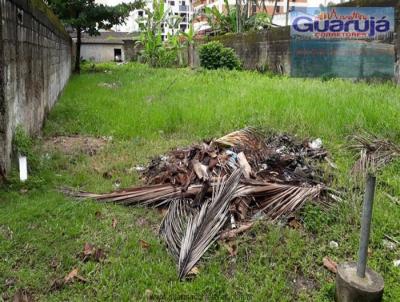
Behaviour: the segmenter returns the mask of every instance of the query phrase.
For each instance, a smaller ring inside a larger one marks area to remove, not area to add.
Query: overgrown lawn
[[[349,173],[354,157],[346,148],[348,135],[365,130],[400,143],[400,89],[390,84],[369,84],[338,80],[327,81],[268,76],[252,72],[214,71],[179,69],[151,69],[144,65],[132,64],[123,65],[103,64],[92,70],[89,66],[82,75],[72,77],[60,100],[51,113],[45,125],[43,138],[36,140],[32,153],[35,160],[27,184],[19,184],[15,170],[9,182],[0,189],[0,287],[1,299],[11,298],[17,290],[23,290],[38,300],[63,301],[122,300],[144,300],[151,296],[153,300],[260,301],[332,301],[334,297],[334,275],[322,267],[322,260],[326,255],[339,262],[356,260],[359,234],[359,221],[362,197]],[[187,145],[250,125],[269,131],[287,132],[303,137],[321,137],[337,166],[335,188],[345,192],[345,202],[328,212],[310,204],[301,212],[302,228],[294,229],[260,221],[255,228],[237,240],[238,253],[234,259],[225,247],[217,244],[200,263],[200,273],[193,281],[179,282],[174,262],[157,236],[157,228],[163,214],[156,210],[134,208],[75,201],[57,192],[57,188],[64,186],[99,192],[114,190],[119,182],[121,188],[140,183],[135,167],[145,165],[152,157],[179,146]],[[400,241],[400,206],[392,202],[385,194],[400,196],[400,162],[396,161],[379,173],[370,248],[369,266],[381,273],[385,280],[385,301],[400,301],[400,268],[394,268],[393,260],[400,259],[400,246],[390,250],[382,244],[385,234]],[[73,135],[106,137],[110,140],[103,149],[88,153],[77,152],[69,154],[44,147],[43,141],[55,135]],[[86,241],[105,250],[107,257],[104,262],[83,262],[79,256]],[[75,282],[56,289],[53,281],[64,278],[75,267],[88,282]],[[331,240],[339,242],[338,250],[328,247]],[[141,239],[151,244],[148,248],[140,244]]]

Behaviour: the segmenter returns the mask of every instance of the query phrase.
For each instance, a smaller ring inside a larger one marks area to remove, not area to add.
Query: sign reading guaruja
[[[292,10],[290,15],[291,25],[291,76],[339,77],[362,78],[385,77],[389,78],[393,77],[394,49],[394,30],[395,26],[394,15],[394,7],[363,7],[359,8],[351,7],[332,7],[330,8],[299,8]]]

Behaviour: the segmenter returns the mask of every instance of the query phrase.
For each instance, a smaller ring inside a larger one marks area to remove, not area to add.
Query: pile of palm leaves
[[[308,140],[300,142],[288,135],[278,135],[266,136],[249,127],[229,134],[218,139],[206,141],[198,145],[174,150],[166,155],[153,159],[141,175],[146,185],[105,194],[98,194],[79,192],[72,195],[82,198],[91,198],[101,202],[112,202],[128,205],[139,205],[169,208],[160,226],[160,235],[166,243],[170,254],[175,258],[181,279],[186,277],[209,247],[219,238],[231,238],[250,228],[255,217],[264,217],[273,221],[287,217],[300,208],[308,201],[315,201],[328,205],[330,192],[328,188],[331,177],[321,167],[328,155],[327,151]]]
[[[392,161],[397,158],[400,158],[400,146],[388,140],[378,138],[378,137],[372,134],[364,132],[364,133],[357,135],[351,136],[351,142],[350,149],[355,150],[359,154],[357,159],[351,171],[355,174],[359,174],[364,175],[368,172],[373,172],[379,170]]]

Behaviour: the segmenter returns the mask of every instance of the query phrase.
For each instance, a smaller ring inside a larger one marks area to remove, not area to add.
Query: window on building
[[[187,27],[185,26],[187,25],[181,24],[180,25],[180,29],[183,33],[185,31]]]
[[[138,15],[139,17],[143,17],[143,11],[138,11]]]
[[[175,4],[175,1],[171,1],[168,3],[172,6],[176,5]]]
[[[276,13],[280,13],[280,6],[276,6],[276,10],[275,11]]]
[[[187,14],[185,13],[180,13],[180,16],[182,20],[182,22],[187,22]]]
[[[122,60],[122,50],[120,49],[114,49],[114,61],[117,62],[121,62]]]

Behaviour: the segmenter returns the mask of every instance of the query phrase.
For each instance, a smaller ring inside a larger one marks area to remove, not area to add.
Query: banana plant
[[[167,38],[167,44],[170,50],[176,52],[178,60],[178,64],[179,66],[183,66],[184,64],[183,65],[182,49],[184,48],[184,44],[182,38],[182,37],[179,33],[175,34],[172,34],[168,33]]]
[[[205,7],[203,15],[207,18],[207,22],[213,31],[219,31],[222,33],[235,32],[237,31],[236,16],[236,9],[232,9],[230,8],[227,0],[224,0],[224,9],[225,13],[220,12],[217,7],[213,6],[214,7]]]
[[[141,32],[138,43],[140,43],[143,47],[142,55],[147,63],[148,62],[151,67],[156,67],[163,64],[162,57],[165,57],[165,52],[166,52],[162,38],[162,25],[168,23],[169,15],[169,10],[164,9],[164,0],[153,0],[153,10],[147,9],[149,8],[144,9],[147,16],[138,20],[139,27]]]
[[[190,67],[192,68],[194,64],[194,51],[195,39],[194,41],[195,35],[197,33],[195,33],[193,24],[190,24],[189,28],[187,32],[183,32],[182,34],[185,39],[185,43],[188,50],[188,62]]]

